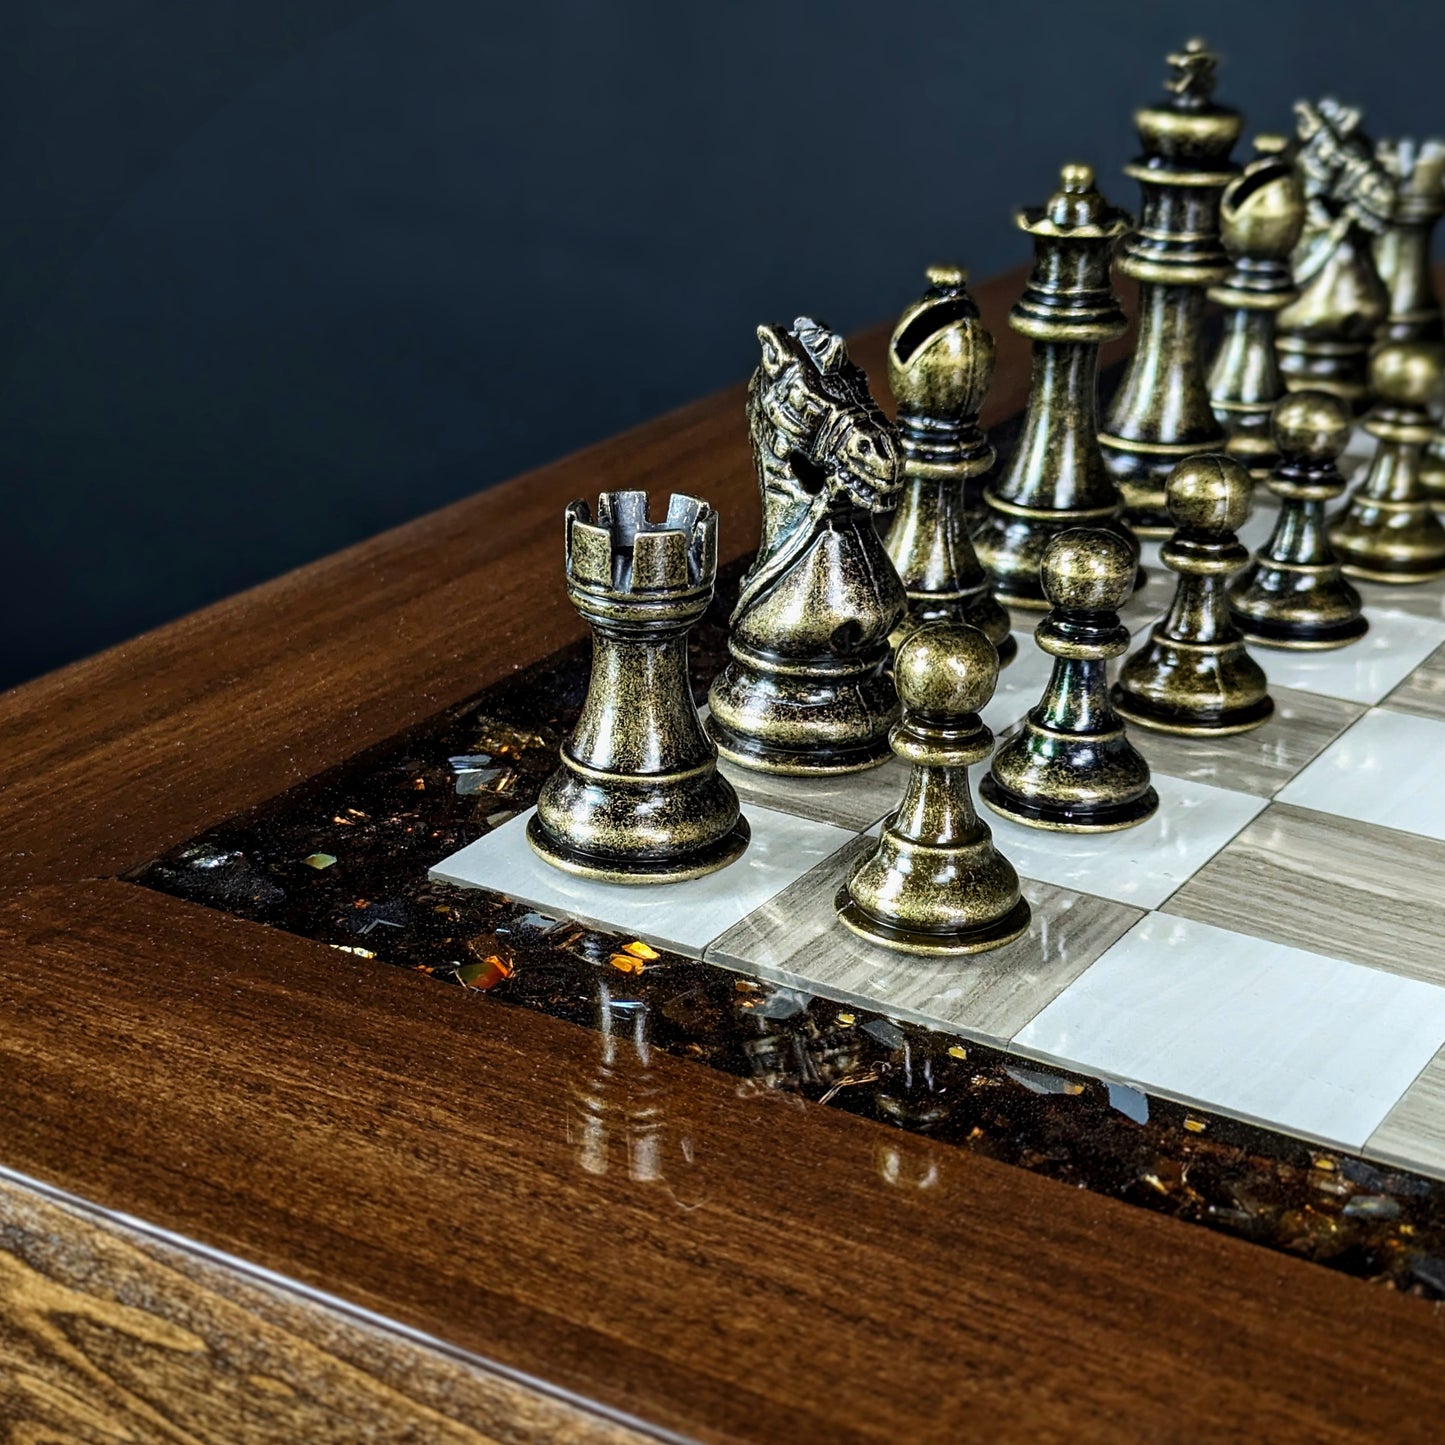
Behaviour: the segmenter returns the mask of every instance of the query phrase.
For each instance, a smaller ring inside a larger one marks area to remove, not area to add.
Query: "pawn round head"
[[[1445,349],[1438,344],[1419,342],[1391,342],[1377,347],[1370,358],[1370,391],[1379,401],[1396,406],[1416,407],[1430,405],[1439,391],[1445,358]]]
[[[1250,474],[1240,462],[1224,454],[1205,454],[1186,458],[1174,468],[1166,484],[1167,509],[1172,523],[1180,530],[1209,536],[1220,536],[1237,531],[1247,519],[1252,489]]]
[[[1060,533],[1046,547],[1040,567],[1040,581],[1046,597],[1055,608],[1071,611],[1118,610],[1131,593],[1138,561],[1133,550],[1123,538],[1114,533],[1096,529],[1077,528]]]
[[[1311,466],[1325,465],[1336,460],[1348,443],[1353,424],[1353,416],[1348,403],[1333,394],[1321,391],[1304,390],[1288,394],[1275,405],[1271,419],[1273,437],[1276,448],[1285,462]]]
[[[992,699],[999,675],[999,660],[994,646],[980,630],[966,624],[937,621],[923,625],[906,637],[896,652],[894,668],[895,685],[905,712],[941,717],[976,713]]]

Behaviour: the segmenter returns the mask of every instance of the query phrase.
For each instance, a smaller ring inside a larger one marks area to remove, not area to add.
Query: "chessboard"
[[[898,800],[906,770],[896,759],[872,771],[814,780],[725,767],[752,826],[752,844],[741,861],[708,877],[651,888],[592,881],[558,871],[533,854],[525,837],[529,808],[429,867],[430,880],[525,902],[547,920],[574,920],[773,985],[1001,1049],[1023,1064],[1053,1066],[1102,1081],[1120,1101],[1159,1098],[1440,1179],[1445,1172],[1445,746],[1445,582],[1400,588],[1363,584],[1371,630],[1359,644],[1329,653],[1258,649],[1277,709],[1258,730],[1210,740],[1129,730],[1152,769],[1161,807],[1146,825],[1112,834],[1037,831],[985,812],[997,844],[1018,870],[1034,919],[1027,935],[993,953],[941,960],[891,952],[851,933],[836,920],[834,901],[846,874]],[[1017,660],[1005,669],[983,719],[1001,737],[1037,702],[1050,663],[1016,611]],[[1143,559],[1151,577],[1123,614],[1136,639],[1167,605],[1173,580],[1148,542]],[[1272,499],[1263,492],[1241,538],[1259,545],[1274,523]],[[1355,466],[1367,447],[1351,444]]]

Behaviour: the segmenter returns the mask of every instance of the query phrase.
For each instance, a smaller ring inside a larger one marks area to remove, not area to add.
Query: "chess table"
[[[0,1076],[7,1105],[0,1131],[0,1415],[18,1440],[484,1441],[1433,1438],[1438,1431],[1445,1281],[1445,836],[1436,784],[1445,719],[1445,588],[1367,589],[1373,632],[1356,652],[1264,657],[1280,716],[1259,733],[1211,742],[1136,733],[1163,797],[1158,826],[1080,843],[990,820],[1035,909],[1031,936],[979,961],[881,959],[829,920],[839,878],[888,807],[893,767],[823,787],[734,773],[761,847],[731,883],[628,892],[547,875],[516,840],[586,674],[583,627],[561,587],[561,509],[571,498],[620,487],[694,492],[717,505],[730,578],[757,542],[758,509],[739,386],[0,697],[5,766],[0,799]],[[999,358],[985,422],[1004,433],[1028,391],[1028,347],[1004,322],[1022,270],[976,288]],[[986,718],[1000,730],[1018,718],[1044,681],[1025,614],[1014,614],[1021,647]],[[1126,621],[1144,626],[1170,592],[1158,567]],[[883,328],[853,347],[881,393]]]

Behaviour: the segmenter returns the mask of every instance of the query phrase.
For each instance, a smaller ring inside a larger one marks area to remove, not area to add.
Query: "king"
[[[874,767],[890,757],[889,730],[898,714],[898,699],[888,671],[890,634],[900,625],[908,605],[905,590],[878,534],[873,515],[892,507],[900,491],[900,449],[896,432],[869,393],[865,375],[849,358],[843,338],[804,317],[790,328],[759,326],[762,360],[750,383],[746,414],[762,495],[762,538],[756,561],[745,577],[730,622],[727,666],[710,687],[708,729],[722,755],[739,766],[778,773],[805,775],[843,773]]]

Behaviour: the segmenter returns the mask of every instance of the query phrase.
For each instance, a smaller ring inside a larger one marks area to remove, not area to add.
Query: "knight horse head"
[[[890,636],[906,611],[907,596],[874,525],[874,515],[892,503],[901,489],[901,444],[839,336],[806,317],[789,327],[759,326],[761,361],[750,382],[747,407],[750,437],[762,495],[762,541],[754,564],[744,578],[729,624],[729,662],[710,688],[709,731],[725,756],[744,766],[801,774],[844,772],[877,765],[889,756],[888,731],[899,706],[887,668]]]
[[[850,360],[843,338],[808,318],[797,319],[790,331],[766,324],[757,329],[763,357],[750,385],[748,407],[751,433],[761,484],[792,502],[807,505],[820,496],[875,512],[891,506],[899,487],[899,449],[896,432],[870,394],[864,373]]]

